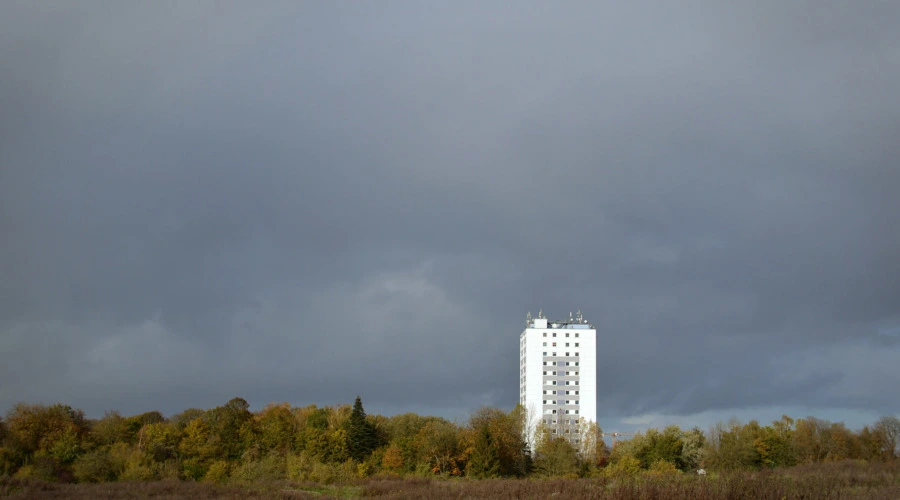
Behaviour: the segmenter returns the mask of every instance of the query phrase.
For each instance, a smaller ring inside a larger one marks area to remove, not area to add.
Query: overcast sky
[[[20,401],[71,404],[96,417],[113,408],[128,414],[213,407],[239,395],[256,408],[283,400],[295,405],[350,403],[358,393],[371,414],[411,411],[460,419],[483,404],[511,409],[518,399],[518,339],[528,310],[561,319],[579,308],[599,331],[599,419],[606,429],[717,419],[816,415],[858,426],[900,409],[900,8],[895,1],[595,2],[238,2],[164,1],[122,2],[5,0],[0,12],[0,413]]]

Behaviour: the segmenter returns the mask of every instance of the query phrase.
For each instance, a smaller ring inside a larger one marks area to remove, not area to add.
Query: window
[[[569,381],[566,381],[565,385],[570,385]]]
[[[552,412],[552,414],[557,414],[557,410],[555,409],[553,409]]]
[[[557,401],[556,400],[552,400],[551,403],[551,404],[556,405],[557,403]]]
[[[543,346],[546,347],[547,346],[547,342],[543,342]]]
[[[579,372],[575,371],[577,372],[574,372],[575,377],[576,376],[579,376]]]
[[[575,385],[579,385],[579,381],[577,379],[575,382]]]
[[[575,361],[577,362],[574,362],[574,364],[575,366],[579,366],[579,362]]]
[[[567,352],[564,354],[568,357],[570,354],[571,353]]]
[[[565,345],[565,347],[569,347],[570,344],[567,342]]]
[[[571,374],[569,373],[571,372],[567,371],[565,372],[566,376],[568,376]]]
[[[578,405],[579,404],[579,400],[575,400],[575,405]]]
[[[576,342],[575,345],[575,347],[579,347],[579,343]]]
[[[556,356],[557,354],[558,353],[554,352],[553,351],[552,356]]]
[[[578,357],[579,355],[579,353],[577,352],[575,352],[575,356]]]
[[[543,404],[546,405],[547,404],[547,400],[543,400]]]
[[[576,409],[575,412],[575,414],[578,414],[579,412],[580,411]]]
[[[544,370],[543,375],[547,375],[547,371],[545,371]]]
[[[554,376],[558,374],[557,373],[556,371],[552,371],[552,375]]]
[[[556,347],[557,345],[556,341],[555,343],[554,341],[552,344],[553,347]]]
[[[565,413],[568,414],[570,413],[570,410],[565,410]]]
[[[567,405],[571,404],[570,400],[566,400],[565,404]]]
[[[566,337],[568,338],[570,334],[568,333],[566,333]]]
[[[575,333],[575,337],[578,338],[579,337],[579,333]]]
[[[547,333],[545,331],[543,334],[543,337],[547,337]]]
[[[579,391],[575,390],[577,391],[574,391],[575,395],[579,395]]]
[[[554,338],[558,335],[554,332],[553,335]]]
[[[547,364],[546,360],[545,362],[544,360],[543,365],[546,366]]]
[[[553,386],[557,385],[557,380],[556,382],[555,380],[551,382],[551,385],[555,385]]]
[[[543,394],[546,395],[547,394],[547,390],[543,390]]]
[[[543,356],[547,356],[547,352],[545,350],[543,353]]]
[[[554,361],[550,363],[552,364],[550,365],[556,366],[557,364],[558,363]]]

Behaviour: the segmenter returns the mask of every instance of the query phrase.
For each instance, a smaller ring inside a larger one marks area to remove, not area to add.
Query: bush
[[[314,465],[313,461],[305,451],[298,454],[291,454],[286,457],[287,478],[293,481],[310,481]]]
[[[642,470],[640,466],[640,460],[631,456],[624,456],[604,469],[603,474],[607,477],[627,477],[634,476],[640,473]]]
[[[78,482],[107,482],[116,480],[118,474],[107,449],[97,449],[86,454],[76,459],[73,465],[73,470],[75,477]]]
[[[119,481],[150,481],[156,479],[153,471],[149,466],[138,464],[134,464],[132,465],[128,465],[124,471],[119,476]]]
[[[646,474],[652,476],[669,476],[681,473],[677,468],[674,463],[661,459],[656,461],[651,465]]]
[[[277,481],[286,479],[286,462],[285,458],[276,452],[272,452],[257,460],[250,459],[246,461],[236,469],[232,475],[234,480],[246,483],[250,483],[260,481]]]
[[[227,482],[229,478],[229,468],[228,463],[222,460],[218,460],[210,465],[204,479],[206,481],[219,484],[223,484]]]

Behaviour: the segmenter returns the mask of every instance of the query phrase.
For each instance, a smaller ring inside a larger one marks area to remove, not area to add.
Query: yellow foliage
[[[604,474],[608,477],[614,477],[633,476],[639,474],[642,470],[640,466],[640,460],[631,456],[622,456],[604,470]]]
[[[677,468],[674,463],[661,459],[656,461],[652,464],[647,472],[648,475],[660,476],[669,475],[673,475],[681,473]]]
[[[382,466],[387,469],[393,471],[400,471],[403,467],[403,463],[402,450],[395,444],[393,444],[386,449],[382,459]]]
[[[223,484],[227,482],[229,478],[229,466],[227,462],[222,460],[219,460],[212,463],[209,467],[204,477],[204,481],[213,482],[219,484]]]

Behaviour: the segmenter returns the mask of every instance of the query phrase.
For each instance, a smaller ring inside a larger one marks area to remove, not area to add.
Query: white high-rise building
[[[543,422],[555,433],[566,433],[569,440],[575,444],[580,440],[573,427],[582,418],[589,422],[597,422],[596,329],[584,319],[580,311],[574,316],[570,313],[568,321],[548,321],[541,310],[535,318],[529,312],[526,318],[526,326],[520,337],[520,402],[527,412],[531,436],[536,425]]]

